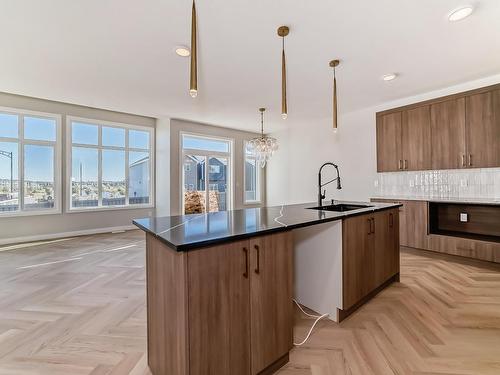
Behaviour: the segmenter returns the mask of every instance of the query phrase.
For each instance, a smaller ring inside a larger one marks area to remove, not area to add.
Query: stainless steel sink
[[[333,205],[314,207],[309,208],[309,209],[320,210],[328,211],[343,212],[360,209],[365,208],[374,207],[369,205],[348,204],[333,204]]]

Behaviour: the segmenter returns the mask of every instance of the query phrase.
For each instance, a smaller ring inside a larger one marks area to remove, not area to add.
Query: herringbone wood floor
[[[120,234],[89,236],[13,249],[0,249],[0,374],[31,375],[127,374],[140,375],[150,374],[146,362],[146,346],[144,244],[142,231],[132,231]],[[292,350],[290,362],[278,375],[383,374],[469,374],[500,374],[500,267],[493,265],[409,250],[402,252],[401,283],[393,284],[340,325],[330,322],[321,322],[305,346]],[[297,312],[295,332],[296,341],[303,337],[311,323]]]

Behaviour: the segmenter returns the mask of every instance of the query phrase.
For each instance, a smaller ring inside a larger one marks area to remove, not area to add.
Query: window
[[[7,215],[29,215],[60,212],[60,117],[56,115],[10,109],[0,110],[0,216]]]
[[[244,203],[257,203],[261,202],[260,191],[261,168],[255,157],[247,150],[247,146],[245,141],[244,154],[245,154],[244,169]]]
[[[123,207],[133,208],[147,206],[152,206],[153,149],[153,131],[147,128],[138,128],[127,125],[109,123],[100,121],[68,118],[68,134],[72,134],[68,150],[70,162],[68,167],[70,176],[69,187],[69,210],[101,209]]]
[[[232,140],[187,134],[181,134],[181,143],[182,147],[181,156],[181,162],[183,166],[182,185],[182,195],[181,199],[182,205],[182,212],[186,214],[223,211],[230,209],[232,200],[231,166],[232,154]]]

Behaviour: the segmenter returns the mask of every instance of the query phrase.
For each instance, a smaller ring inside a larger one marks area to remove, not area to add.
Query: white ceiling
[[[199,58],[199,96],[194,100],[188,95],[189,59],[176,56],[173,52],[174,45],[189,44],[191,0],[4,0],[0,12],[0,91],[8,92],[158,117],[175,117],[242,129],[259,130],[257,107],[268,106],[267,130],[276,130],[283,126],[304,126],[313,121],[328,121],[331,109],[331,70],[327,63],[334,58],[342,59],[338,74],[341,112],[347,112],[490,75],[500,72],[500,0],[481,0],[472,16],[457,23],[448,22],[446,16],[449,11],[463,4],[463,0],[327,0],[198,0]],[[280,42],[275,30],[282,24],[289,25],[291,30],[286,42],[288,64],[289,120],[280,119]],[[382,82],[381,75],[396,71],[401,77],[389,83]]]

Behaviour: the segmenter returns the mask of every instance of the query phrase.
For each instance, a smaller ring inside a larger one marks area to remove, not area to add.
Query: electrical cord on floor
[[[306,312],[298,302],[294,299],[293,300],[294,302],[305,315],[316,319],[310,329],[308,333],[303,341],[299,343],[294,343],[295,346],[300,346],[306,343],[315,327],[318,322],[322,319],[329,316],[329,314],[317,315],[313,315]]]

